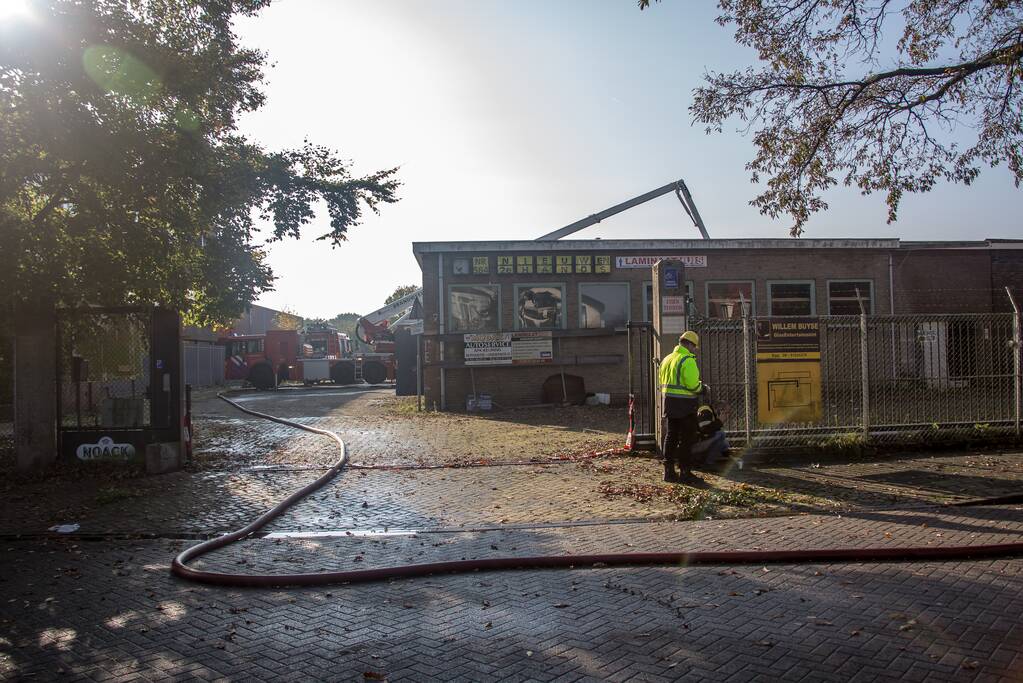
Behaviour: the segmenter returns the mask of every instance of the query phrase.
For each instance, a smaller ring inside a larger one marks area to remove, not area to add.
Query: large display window
[[[496,332],[500,330],[500,285],[492,284],[462,284],[449,286],[448,307],[448,331],[454,333],[479,332]]]
[[[516,304],[515,323],[515,330],[554,329],[564,328],[565,317],[563,312],[564,302],[564,284],[542,284],[515,285],[515,300]]]
[[[630,289],[628,283],[585,283],[579,285],[580,327],[592,329],[625,327],[630,318]]]

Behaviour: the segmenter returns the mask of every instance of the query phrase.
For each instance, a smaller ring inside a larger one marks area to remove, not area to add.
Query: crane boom
[[[711,239],[692,199],[691,195],[683,180],[680,179],[666,185],[616,205],[537,238],[536,241],[555,241],[602,221],[607,218],[673,191],[696,226],[704,239]]]
[[[376,310],[361,317],[361,320],[365,320],[372,323],[376,323],[389,318],[410,308],[411,308],[416,298],[420,296],[423,289],[419,288],[414,291]]]

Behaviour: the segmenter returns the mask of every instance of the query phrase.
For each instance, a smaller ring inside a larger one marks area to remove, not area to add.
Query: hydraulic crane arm
[[[365,320],[371,323],[376,323],[390,318],[412,307],[417,297],[421,295],[422,289],[420,288],[372,312],[362,316],[361,320]]]
[[[361,317],[356,326],[356,337],[364,343],[371,343],[374,337],[387,331],[389,327],[389,318],[404,314],[403,318],[415,308],[415,303],[422,293],[423,289],[419,288],[409,294]]]
[[[710,239],[709,235],[697,209],[690,193],[683,180],[681,179],[609,208],[568,225],[562,228],[539,237],[536,241],[555,241],[602,221],[607,218],[673,191],[696,226],[700,231],[703,239]]]

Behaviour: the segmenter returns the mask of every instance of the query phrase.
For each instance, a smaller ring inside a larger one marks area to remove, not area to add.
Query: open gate
[[[628,337],[629,407],[629,432],[627,444],[633,450],[656,450],[656,406],[653,380],[656,368],[654,364],[653,351],[652,324],[648,322],[635,322],[631,321],[627,323]]]

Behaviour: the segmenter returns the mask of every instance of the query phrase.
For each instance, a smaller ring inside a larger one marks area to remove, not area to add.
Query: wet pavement
[[[1023,559],[718,567],[580,567],[573,570],[522,570],[307,589],[225,589],[186,583],[169,576],[169,559],[200,537],[236,529],[321,472],[339,456],[329,440],[245,415],[211,396],[196,397],[197,461],[190,471],[150,478],[29,482],[7,490],[0,519],[0,678],[38,680],[621,680],[1022,680]],[[658,462],[630,455],[561,463],[435,469],[350,469],[267,527],[268,536],[248,539],[196,561],[197,567],[247,574],[332,571],[481,557],[620,552],[977,545],[1023,541],[1023,505],[944,507],[940,503],[1022,491],[1023,455],[973,452],[765,464],[706,478],[730,498],[658,484]],[[337,431],[349,442],[353,461],[373,465],[497,463],[584,456],[617,443],[621,415],[613,409],[574,409],[560,413],[519,412],[489,417],[413,413],[384,389],[323,389],[242,395],[245,406]],[[56,521],[81,523],[79,534],[59,538],[38,535]],[[111,532],[160,538],[103,538]],[[667,521],[683,512],[702,521]]]

